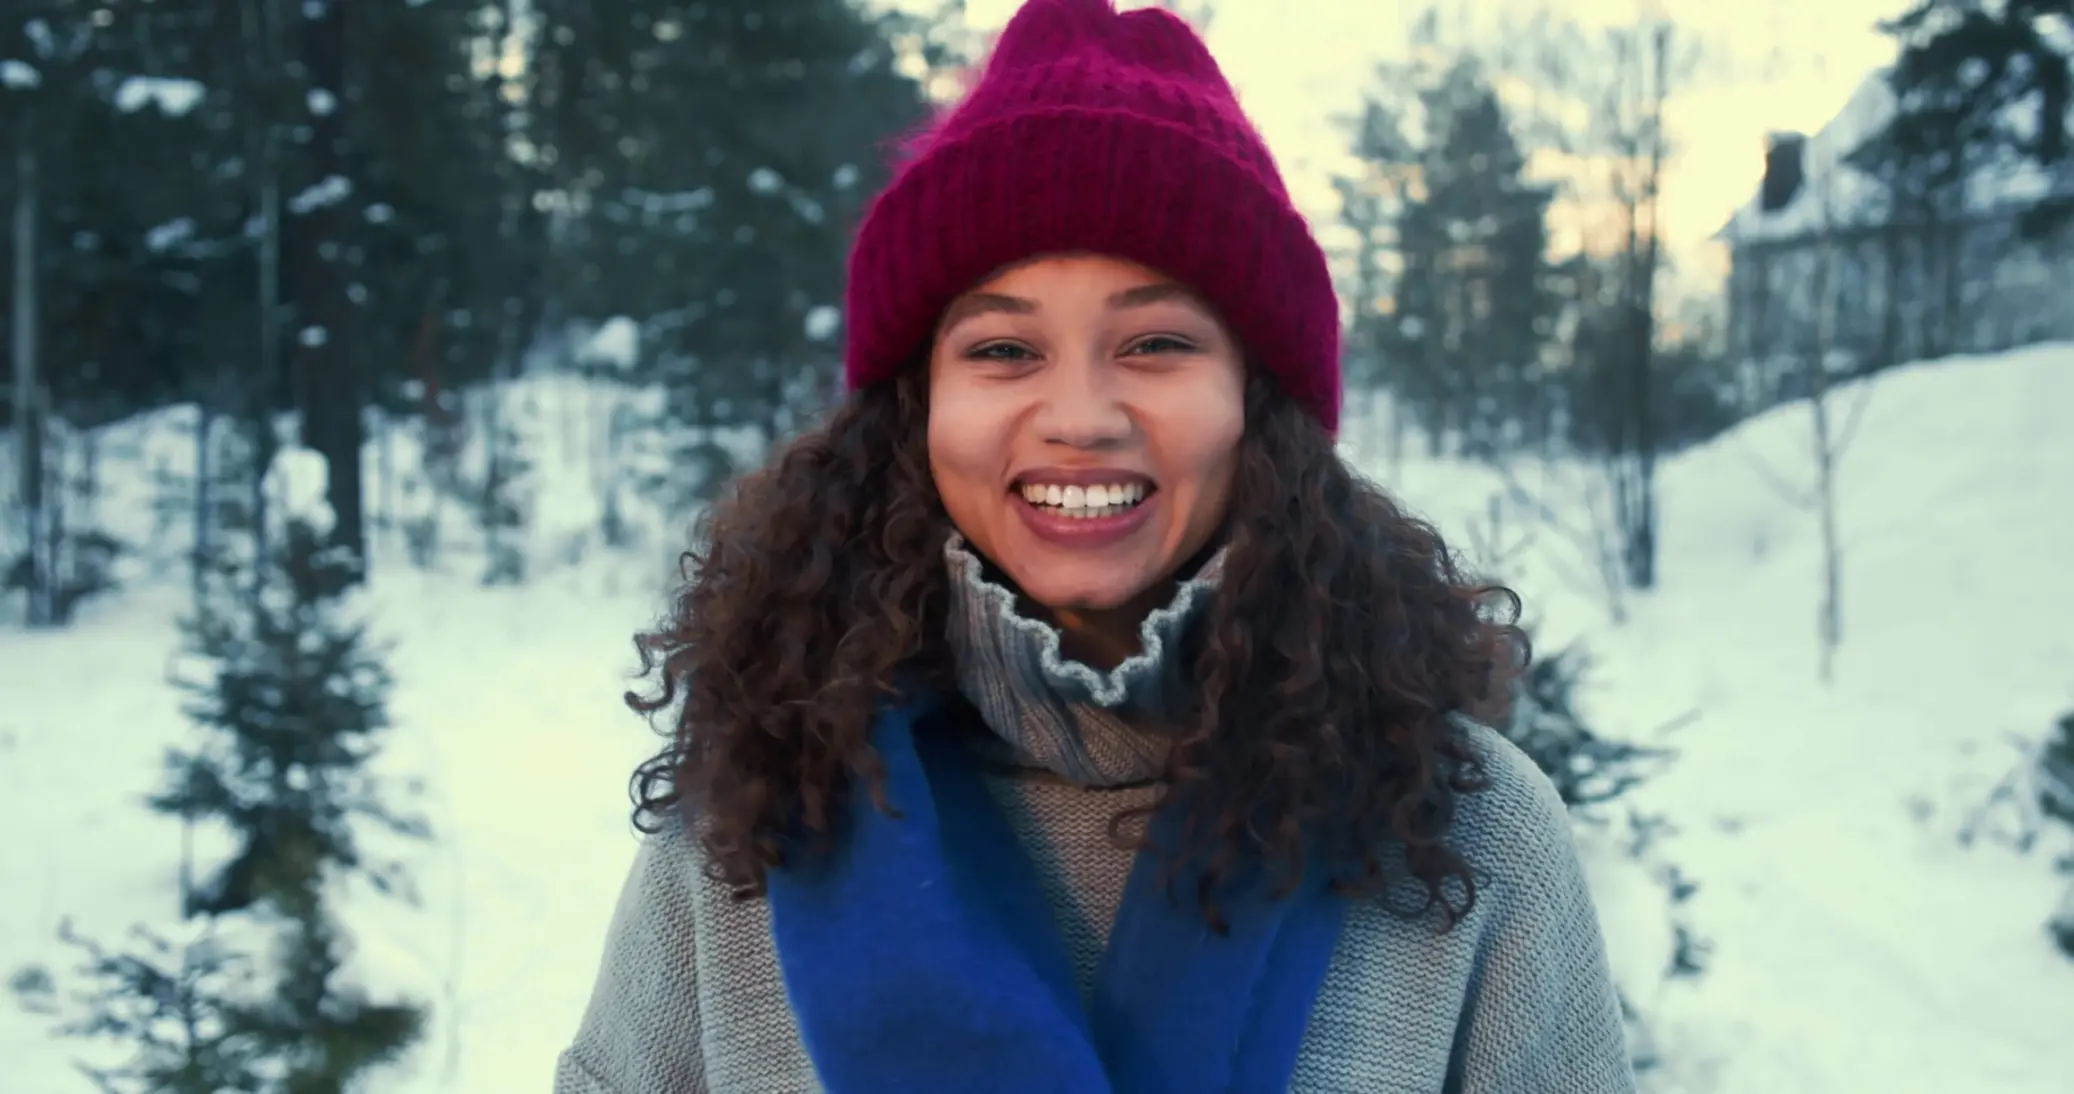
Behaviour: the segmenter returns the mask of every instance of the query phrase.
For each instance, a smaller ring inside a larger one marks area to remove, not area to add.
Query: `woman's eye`
[[[1194,352],[1195,348],[1192,344],[1181,339],[1169,336],[1151,336],[1133,344],[1129,352],[1136,354],[1146,353],[1153,354],[1180,353]]]
[[[974,348],[967,352],[967,357],[978,360],[1005,361],[1021,361],[1031,359],[1034,355],[1026,347],[1013,343],[991,343]]]

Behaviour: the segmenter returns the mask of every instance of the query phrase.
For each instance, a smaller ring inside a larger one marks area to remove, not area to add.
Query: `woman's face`
[[[1182,563],[1204,547],[1225,517],[1244,420],[1244,373],[1240,348],[1214,313],[1188,290],[1149,269],[1107,257],[1046,257],[1011,268],[952,302],[939,325],[931,353],[928,449],[933,478],[956,528],[1063,627],[1132,633]]]

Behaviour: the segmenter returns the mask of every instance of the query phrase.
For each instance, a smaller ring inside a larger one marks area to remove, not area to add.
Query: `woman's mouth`
[[[1157,507],[1148,503],[1159,493],[1149,479],[1121,473],[1115,477],[1087,475],[1093,482],[1016,482],[1011,489],[1014,507],[1026,527],[1038,538],[1056,547],[1078,550],[1102,549],[1122,543],[1147,523]]]
[[[1112,484],[1067,485],[1026,483],[1019,486],[1018,491],[1029,505],[1045,515],[1078,520],[1092,520],[1120,516],[1133,510],[1145,500],[1150,491],[1144,482],[1121,482]]]

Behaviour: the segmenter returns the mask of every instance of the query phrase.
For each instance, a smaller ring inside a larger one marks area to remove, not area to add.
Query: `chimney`
[[[1774,132],[1768,136],[1763,179],[1760,190],[1760,211],[1767,214],[1779,212],[1791,204],[1804,182],[1804,152],[1807,138],[1798,132]]]

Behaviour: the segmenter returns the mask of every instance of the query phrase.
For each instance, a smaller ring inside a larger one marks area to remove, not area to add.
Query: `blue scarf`
[[[1195,900],[1195,874],[1182,870],[1168,889],[1158,855],[1141,851],[1129,876],[1089,1005],[1083,1006],[1060,934],[1034,869],[982,779],[975,762],[936,702],[886,708],[873,732],[895,818],[878,811],[868,794],[851,794],[832,853],[797,859],[769,877],[769,908],[779,964],[806,1049],[828,1094],[1278,1094],[1287,1090],[1312,1006],[1338,937],[1344,903],[1310,870],[1296,895],[1276,902],[1262,878],[1226,890],[1218,902],[1229,928],[1222,936],[1208,927]],[[1174,832],[1171,809],[1152,819],[1152,843]]]

